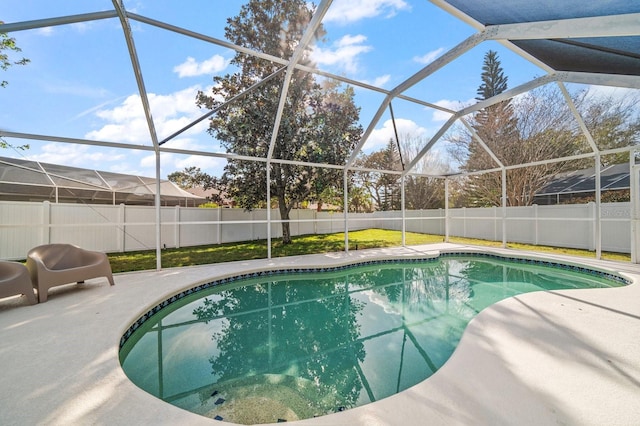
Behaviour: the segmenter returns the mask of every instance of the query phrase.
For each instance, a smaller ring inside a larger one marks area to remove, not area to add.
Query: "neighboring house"
[[[534,204],[545,205],[588,202],[595,199],[595,168],[580,170],[559,174],[547,185],[534,196]],[[604,201],[617,201],[629,199],[630,179],[629,164],[623,163],[601,168],[601,195]]]
[[[194,195],[205,199],[205,202],[214,202],[221,205],[221,207],[228,208],[234,207],[235,205],[234,200],[230,199],[224,194],[220,195],[220,191],[216,189],[209,189],[205,190],[201,187],[195,187],[184,190]],[[217,201],[220,197],[222,200],[222,204]]]
[[[72,167],[45,163],[29,160],[0,157],[0,201],[49,201],[53,203],[65,203],[146,205],[150,206],[155,205],[155,197],[157,185],[154,178]],[[161,180],[160,185],[161,206],[197,206],[207,201],[205,198],[184,191],[168,180]]]

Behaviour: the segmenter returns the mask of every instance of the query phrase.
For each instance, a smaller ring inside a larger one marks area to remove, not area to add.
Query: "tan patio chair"
[[[0,261],[0,298],[12,296],[19,294],[23,294],[26,298],[30,305],[37,303],[34,293],[28,269],[22,263],[7,261]]]
[[[88,279],[100,277],[106,277],[110,285],[114,285],[111,267],[107,255],[101,252],[91,251],[69,244],[49,244],[36,247],[29,251],[26,265],[29,271],[33,287],[37,289],[39,303],[47,300],[47,293],[50,288],[74,282],[81,283]]]

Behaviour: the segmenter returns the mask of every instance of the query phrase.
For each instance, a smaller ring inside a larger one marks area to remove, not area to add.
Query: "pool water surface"
[[[204,416],[239,424],[273,423],[320,416],[370,403],[402,391],[426,379],[437,371],[453,353],[468,322],[484,308],[506,298],[531,291],[622,286],[625,281],[599,272],[480,256],[448,256],[422,261],[398,261],[345,267],[335,271],[265,274],[255,278],[225,279],[198,291],[185,292],[151,309],[121,341],[120,360],[125,373],[137,386],[169,403]]]

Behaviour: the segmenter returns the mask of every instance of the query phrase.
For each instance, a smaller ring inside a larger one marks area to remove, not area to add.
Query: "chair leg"
[[[47,301],[47,290],[42,290],[38,289],[38,301],[39,303],[43,303]]]
[[[24,294],[28,301],[30,305],[37,304],[38,302],[34,293],[33,290],[32,290],[25,293]]]

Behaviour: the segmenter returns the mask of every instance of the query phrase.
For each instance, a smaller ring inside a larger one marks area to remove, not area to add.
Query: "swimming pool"
[[[199,414],[232,422],[248,424],[313,417],[369,403],[401,391],[427,378],[443,365],[453,352],[468,322],[483,308],[505,298],[528,291],[617,286],[626,284],[623,278],[604,272],[537,261],[505,260],[496,256],[449,254],[432,259],[378,261],[314,271],[293,269],[257,272],[238,277],[227,277],[186,290],[159,303],[131,326],[121,339],[121,363],[128,377],[141,388],[166,401]]]

